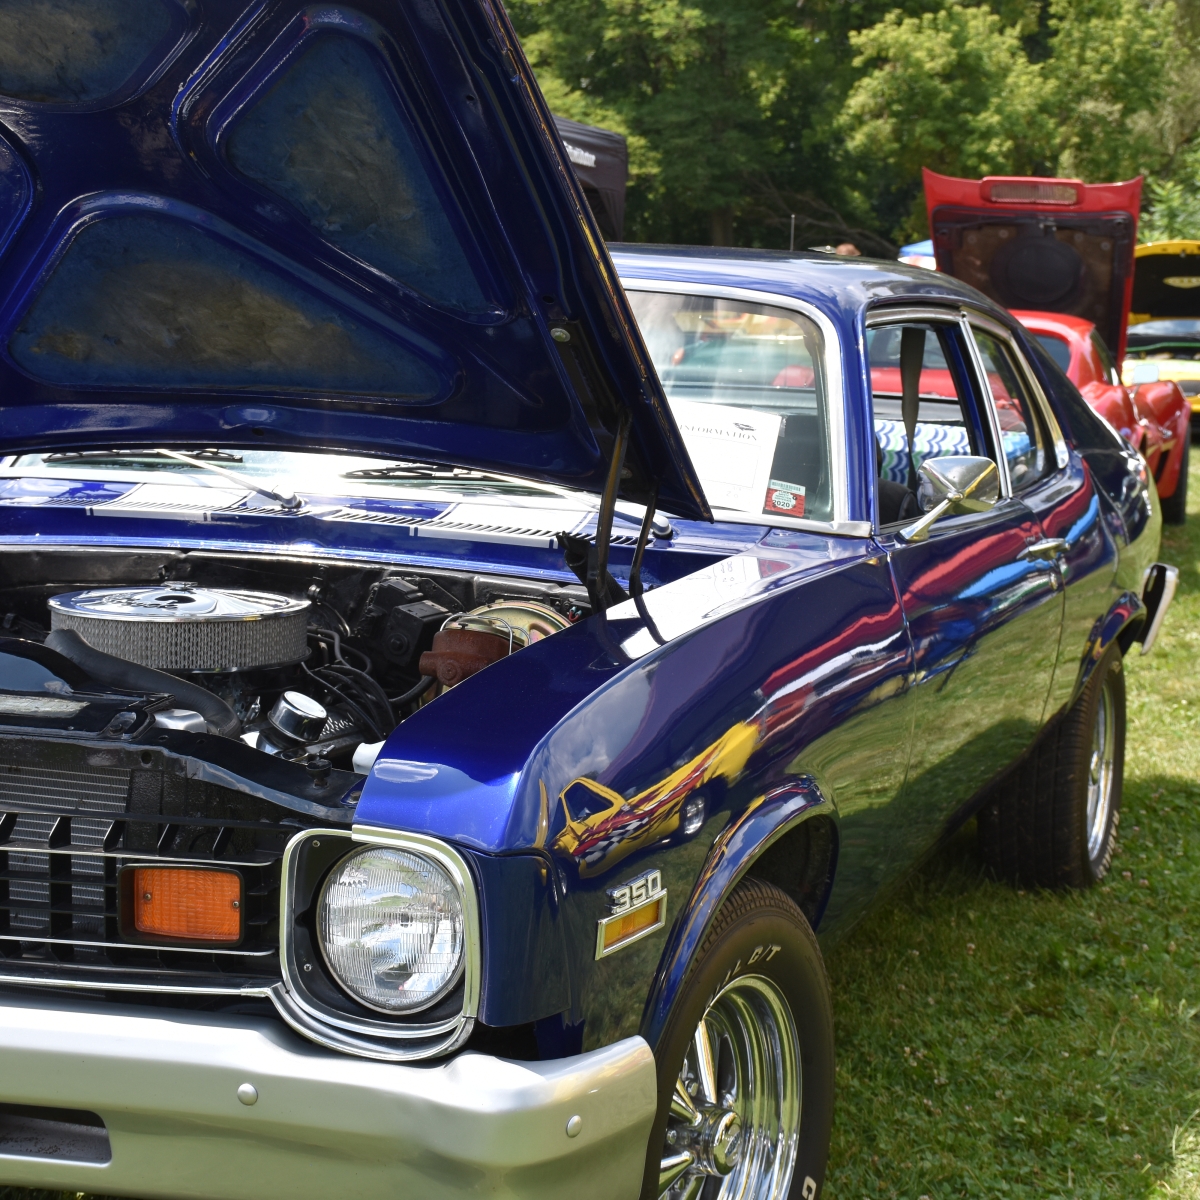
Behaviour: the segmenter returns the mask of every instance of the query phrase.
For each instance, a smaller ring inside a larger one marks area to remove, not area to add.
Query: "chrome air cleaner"
[[[309,601],[243,590],[214,589],[175,583],[153,587],[115,587],[59,594],[49,600],[52,628],[74,630],[95,649],[144,666],[172,672],[232,672],[292,664],[305,657]]]

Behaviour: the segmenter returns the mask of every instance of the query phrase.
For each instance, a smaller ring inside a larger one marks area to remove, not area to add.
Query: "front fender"
[[[734,887],[767,849],[802,823],[820,814],[834,815],[833,805],[823,797],[814,780],[803,778],[756,799],[717,837],[680,918],[665,948],[646,1003],[641,1032],[652,1047],[656,1046],[669,1011],[714,917]]]

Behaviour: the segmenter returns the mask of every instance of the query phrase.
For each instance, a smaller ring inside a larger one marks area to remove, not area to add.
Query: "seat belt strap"
[[[907,487],[913,492],[917,492],[918,482],[914,452],[915,433],[919,412],[920,388],[920,377],[923,364],[926,329],[906,325],[902,331],[900,354],[900,368],[902,391],[901,412],[907,438],[908,458],[908,472]]]

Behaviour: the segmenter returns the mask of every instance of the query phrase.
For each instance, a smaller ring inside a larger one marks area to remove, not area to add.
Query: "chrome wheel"
[[[1112,691],[1111,675],[1105,677],[1099,694],[1093,727],[1092,743],[1088,774],[1087,809],[1087,848],[1090,861],[1095,863],[1103,857],[1109,832],[1115,770],[1116,738],[1115,733],[1116,707]]]
[[[780,1200],[788,1194],[795,1160],[801,1105],[801,1073],[799,1041],[791,1009],[779,988],[765,977],[742,976],[716,993],[693,1035],[674,1089],[659,1174],[659,1196],[679,1200]]]

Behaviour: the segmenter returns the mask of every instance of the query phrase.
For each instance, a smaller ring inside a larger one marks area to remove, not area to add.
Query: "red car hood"
[[[1065,313],[1092,320],[1119,362],[1123,357],[1133,281],[1133,260],[1142,178],[1122,183],[1089,185],[1077,180],[1021,177],[992,177],[970,180],[942,176],[926,169],[923,173],[926,203],[938,269],[965,281],[1005,307]]]

